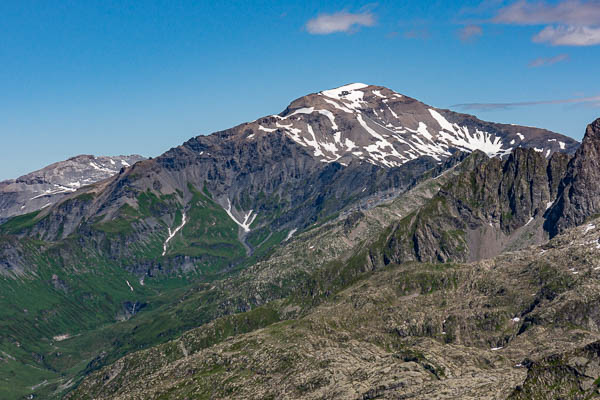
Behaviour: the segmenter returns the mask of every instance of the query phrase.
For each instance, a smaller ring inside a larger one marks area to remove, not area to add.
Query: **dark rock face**
[[[504,161],[497,158],[489,159],[481,153],[475,153],[461,166],[464,170],[423,208],[414,215],[406,217],[398,226],[388,245],[388,261],[403,262],[412,260],[430,262],[467,261],[496,255],[509,246],[516,246],[514,235],[529,225],[534,219],[541,218],[555,199],[559,179],[564,175],[569,155],[555,153],[548,161],[541,153],[531,149],[518,148]],[[533,244],[542,240],[543,236],[535,238],[531,230],[530,240],[517,245]]]
[[[559,185],[559,197],[549,213],[548,219],[545,225],[546,230],[553,236],[571,227],[579,225],[600,212],[600,118],[587,127],[586,133],[582,144],[569,164],[566,175]]]

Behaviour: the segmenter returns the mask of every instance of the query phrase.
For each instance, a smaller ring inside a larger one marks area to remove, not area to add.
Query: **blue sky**
[[[206,134],[283,110],[292,100],[303,95],[351,82],[377,83],[435,106],[476,114],[481,119],[543,127],[581,139],[586,124],[600,116],[600,1],[405,1],[284,1],[108,1],[67,0],[56,2],[21,0],[0,3],[0,179],[11,178],[76,154],[112,155],[137,153],[153,157],[197,134]]]

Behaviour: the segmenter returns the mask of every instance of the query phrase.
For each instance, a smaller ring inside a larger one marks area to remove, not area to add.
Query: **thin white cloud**
[[[538,105],[567,104],[578,104],[595,106],[600,105],[600,96],[595,96],[593,97],[574,98],[568,99],[551,100],[505,103],[466,103],[453,105],[452,108],[458,108],[466,110],[493,111],[491,110],[509,109],[517,107],[533,106]]]
[[[600,0],[563,0],[553,4],[542,1],[530,2],[526,0],[521,0],[499,10],[498,14],[491,20],[496,23],[519,25],[546,25],[543,30],[533,37],[533,41],[539,43],[548,43],[555,46],[588,46],[600,44]]]
[[[544,1],[529,2],[525,0],[521,0],[506,7],[502,8],[494,19],[495,22],[523,25],[559,24],[574,25],[594,25],[600,23],[600,1],[563,0],[555,4],[549,4]]]
[[[547,42],[555,46],[590,46],[600,44],[600,27],[576,26],[546,26],[543,30],[533,37],[533,41],[539,43]]]
[[[376,19],[374,15],[370,12],[351,13],[344,11],[343,11],[332,14],[321,14],[307,22],[305,26],[307,31],[311,34],[325,35],[340,32],[352,32],[362,26],[370,27],[375,25]]]
[[[459,30],[459,38],[464,42],[472,40],[476,38],[477,37],[482,35],[483,31],[481,27],[477,25],[468,25]]]
[[[569,58],[568,54],[559,54],[559,55],[547,58],[541,57],[537,58],[533,60],[529,63],[529,67],[535,68],[536,67],[546,66],[555,64],[560,62],[567,61]]]
[[[431,35],[428,29],[412,29],[403,33],[403,37],[407,39],[418,39],[425,40],[429,39]]]

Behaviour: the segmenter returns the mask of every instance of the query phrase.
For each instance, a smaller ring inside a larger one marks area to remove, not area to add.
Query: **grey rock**
[[[52,164],[39,170],[20,177],[16,179],[0,182],[0,221],[5,220],[10,217],[28,213],[53,205],[66,196],[84,186],[92,184],[110,177],[116,174],[123,168],[134,164],[145,158],[138,155],[106,157],[105,156],[79,155],[70,159]]]
[[[559,195],[557,200],[549,212],[548,220],[545,225],[547,230],[553,236],[571,227],[579,225],[600,212],[600,119],[597,119],[587,127],[586,133],[582,144],[569,164],[566,175],[562,180],[558,189]]]

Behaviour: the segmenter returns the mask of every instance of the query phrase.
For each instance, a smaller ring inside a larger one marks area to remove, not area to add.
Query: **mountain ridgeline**
[[[557,241],[600,215],[600,194],[597,183],[600,159],[600,118],[589,126],[581,145],[572,139],[543,129],[485,122],[468,115],[437,109],[383,87],[353,84],[297,98],[281,114],[264,117],[211,135],[195,137],[153,159],[124,160],[123,168],[90,178],[89,184],[43,203],[27,203],[20,214],[11,206],[11,217],[0,225],[0,320],[0,380],[15,382],[16,389],[0,384],[0,397],[13,398],[33,394],[50,398],[68,394],[72,398],[146,398],[138,385],[146,374],[164,374],[172,362],[182,363],[194,351],[201,360],[199,387],[184,379],[185,390],[168,389],[160,379],[151,379],[151,398],[229,398],[233,393],[220,392],[210,376],[238,379],[239,387],[251,385],[241,398],[260,398],[269,393],[275,397],[306,398],[332,397],[394,395],[423,399],[392,380],[386,388],[324,392],[316,370],[309,380],[277,394],[264,390],[265,381],[246,382],[245,375],[224,373],[221,359],[210,366],[211,348],[218,353],[222,342],[238,334],[243,342],[257,329],[288,322],[302,324],[333,307],[336,296],[346,290],[359,305],[368,302],[356,285],[382,271],[401,283],[403,299],[388,306],[416,316],[416,327],[394,314],[384,315],[398,325],[386,328],[380,344],[388,356],[401,350],[401,358],[426,368],[417,382],[448,379],[450,361],[440,356],[434,362],[410,350],[416,336],[471,349],[468,364],[480,369],[478,346],[501,347],[519,338],[517,326],[496,319],[535,312],[576,283],[550,282],[541,256],[530,256],[527,249]],[[484,290],[486,275],[469,272],[473,261],[477,271],[504,254],[521,254],[538,268],[530,270],[520,261],[514,269],[528,278],[522,290],[541,291],[539,297],[509,306],[505,294]],[[462,314],[444,318],[441,308],[428,320],[416,311],[429,300],[411,295],[416,288],[452,290],[466,305],[473,287],[481,288],[493,306],[492,315],[475,307],[468,318]],[[525,369],[498,378],[510,376],[511,390],[525,381]],[[366,372],[373,386],[385,367],[377,364],[377,373]],[[194,342],[170,342],[185,332]],[[136,357],[152,357],[141,364],[131,364]],[[518,355],[534,355],[525,344]],[[292,335],[286,327],[272,334]],[[542,365],[550,354],[537,354]],[[92,158],[83,162],[105,168]],[[44,196],[54,195],[53,189],[43,188]],[[407,275],[397,275],[397,268],[407,268]],[[531,382],[526,388],[541,390]],[[46,179],[51,186],[63,184]],[[357,318],[370,318],[358,311]]]
[[[306,227],[355,203],[388,193],[399,193],[406,189],[426,171],[458,151],[469,152],[480,148],[489,156],[507,156],[517,147],[531,148],[548,160],[556,151],[573,152],[578,144],[572,139],[540,129],[487,123],[470,116],[436,109],[382,87],[353,84],[347,86],[306,96],[292,102],[282,114],[268,117],[208,136],[199,136],[157,158],[140,162],[110,179],[87,187],[68,196],[61,202],[22,219],[26,221],[4,232],[49,241],[65,239],[74,234],[81,234],[93,247],[107,249],[110,257],[121,260],[139,273],[157,269],[158,263],[173,266],[197,263],[228,268],[256,250],[266,240]],[[179,235],[168,241],[170,230],[178,226],[184,213],[187,219]],[[165,262],[161,257],[170,255],[187,261]],[[207,225],[201,215],[206,213],[214,220]]]

